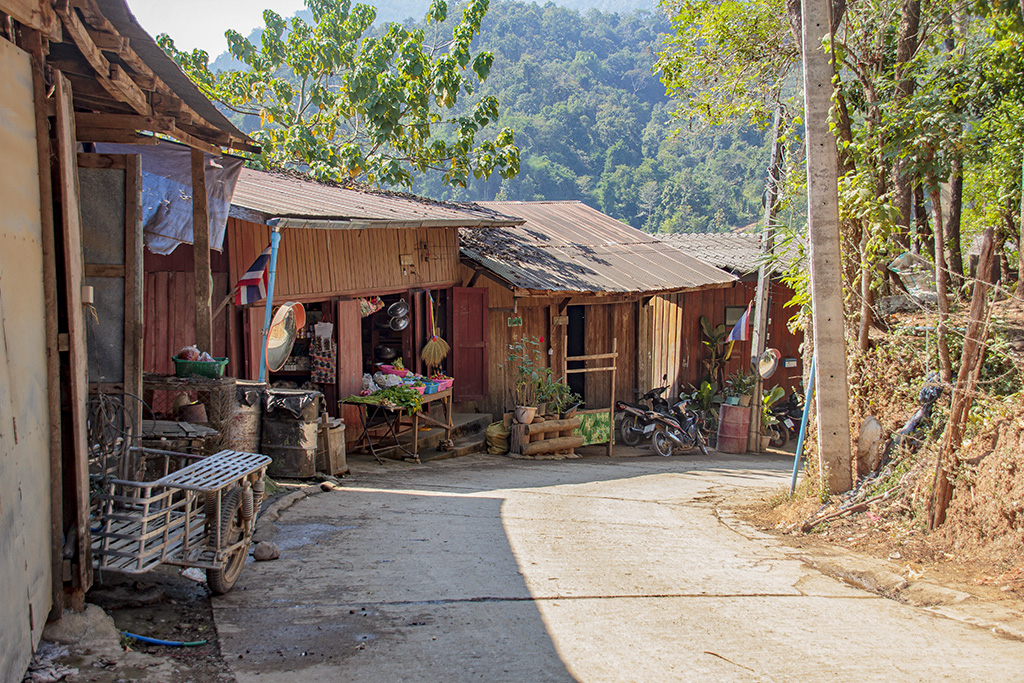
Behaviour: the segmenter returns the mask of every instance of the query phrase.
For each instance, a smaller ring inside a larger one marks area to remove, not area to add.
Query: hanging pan
[[[389,326],[392,330],[397,331],[401,331],[408,327],[410,320],[408,315],[404,315],[406,316],[392,318],[390,321]]]
[[[392,318],[401,318],[407,315],[409,311],[409,304],[403,299],[390,305],[387,310],[387,314]]]

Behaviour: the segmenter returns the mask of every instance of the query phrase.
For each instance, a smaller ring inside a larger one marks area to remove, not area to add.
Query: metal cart
[[[92,546],[99,568],[130,574],[145,573],[160,564],[205,568],[212,593],[223,594],[231,590],[241,574],[252,538],[257,510],[264,497],[264,473],[271,459],[264,455],[227,450],[206,457],[154,449],[133,447],[127,450],[131,466],[121,471],[124,478],[94,477]]]

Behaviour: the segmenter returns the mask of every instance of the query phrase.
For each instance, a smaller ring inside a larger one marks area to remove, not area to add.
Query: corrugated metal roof
[[[762,261],[760,250],[760,235],[753,233],[672,233],[657,235],[661,240],[676,247],[682,251],[713,265],[741,275],[757,271]],[[787,264],[797,256],[791,245],[781,245],[785,259],[782,264]],[[778,266],[772,270],[779,271]]]
[[[406,194],[325,184],[291,174],[243,169],[232,197],[232,216],[262,222],[275,218],[282,218],[276,223],[283,227],[300,227],[346,229],[435,227],[485,227],[517,225],[522,223],[522,219],[501,214],[475,204],[439,202]]]
[[[688,255],[648,234],[633,228],[577,201],[543,202],[479,202],[483,207],[523,217],[527,222],[522,226],[462,232],[461,249],[464,255],[517,287],[535,291],[643,293],[723,286],[735,281],[734,276]]]

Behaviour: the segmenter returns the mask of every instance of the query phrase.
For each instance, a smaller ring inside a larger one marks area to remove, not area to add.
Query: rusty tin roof
[[[519,225],[522,219],[502,214],[475,204],[440,202],[407,194],[372,189],[361,186],[344,186],[317,182],[294,173],[256,171],[248,168],[242,170],[232,198],[231,216],[258,223],[270,223],[285,228],[355,229],[380,228],[459,227],[472,228]]]
[[[760,235],[752,232],[742,233],[731,232],[729,233],[682,233],[660,234],[658,238],[682,251],[706,262],[742,276],[757,271],[762,261],[760,250]],[[783,261],[771,269],[775,272],[786,269],[789,263],[798,257],[795,245],[783,244],[776,247],[782,252]]]
[[[631,227],[578,201],[539,201],[535,202],[480,202],[481,207],[522,217],[527,221],[521,226],[461,232],[461,248],[462,254],[516,287],[537,292],[580,292],[647,293],[727,286],[735,281],[735,277],[709,264],[694,258],[644,232]]]

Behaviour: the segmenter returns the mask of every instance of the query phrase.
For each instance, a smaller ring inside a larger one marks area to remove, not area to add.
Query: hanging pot
[[[382,345],[375,347],[375,354],[378,360],[385,361],[389,361],[395,359],[399,354],[398,348]]]
[[[387,314],[392,318],[400,318],[406,316],[409,311],[409,304],[403,299],[390,305],[387,310]]]
[[[406,316],[392,318],[390,321],[389,326],[392,330],[399,331],[404,330],[409,324],[410,320],[408,315],[404,315]]]

